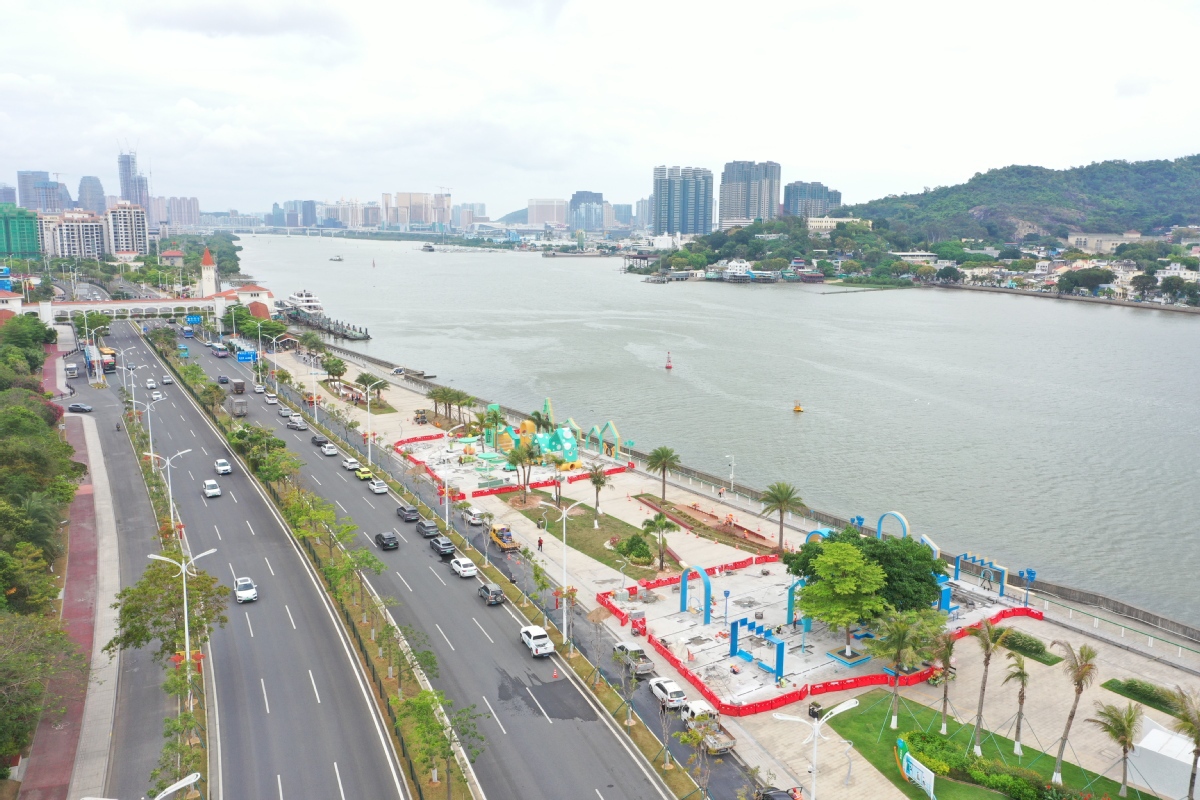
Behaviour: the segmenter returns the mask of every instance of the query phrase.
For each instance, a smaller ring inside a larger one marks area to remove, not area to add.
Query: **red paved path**
[[[23,800],[66,800],[80,733],[86,690],[86,676],[74,676],[51,683],[50,692],[61,697],[65,714],[45,717],[38,726],[19,796]],[[70,520],[66,579],[62,610],[64,628],[90,663],[93,644],[96,595],[97,545],[91,474],[85,477],[69,509]],[[66,439],[76,449],[75,460],[89,463],[81,419],[64,416]]]

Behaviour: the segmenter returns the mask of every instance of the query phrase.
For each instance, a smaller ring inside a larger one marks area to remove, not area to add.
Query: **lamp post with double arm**
[[[192,693],[190,681],[190,666],[191,662],[190,633],[187,587],[187,579],[189,571],[193,569],[195,562],[201,558],[216,552],[215,547],[195,556],[188,555],[177,561],[162,555],[153,553],[148,555],[149,559],[162,561],[174,565],[180,570],[183,586],[183,611],[185,648],[184,667],[184,676],[188,687],[187,710],[192,711]]]

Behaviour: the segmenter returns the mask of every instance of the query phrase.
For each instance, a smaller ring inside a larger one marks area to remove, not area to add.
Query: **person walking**
[[[539,552],[543,552],[543,538],[539,537],[537,544],[537,548]]]

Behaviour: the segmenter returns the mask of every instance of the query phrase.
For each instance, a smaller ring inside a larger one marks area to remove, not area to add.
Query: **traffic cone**
[[[553,679],[558,679],[559,677],[556,666],[553,671],[552,678]]]

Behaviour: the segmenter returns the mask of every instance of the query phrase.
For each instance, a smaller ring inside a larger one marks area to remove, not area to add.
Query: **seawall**
[[[1000,287],[963,285],[959,284],[914,284],[920,288],[998,293],[1046,299],[1128,307],[1144,310],[1152,310],[1188,314],[1200,314],[1200,307],[1178,307],[1168,304],[1125,300],[1110,298],[1060,294],[1056,292],[1041,292]]]

